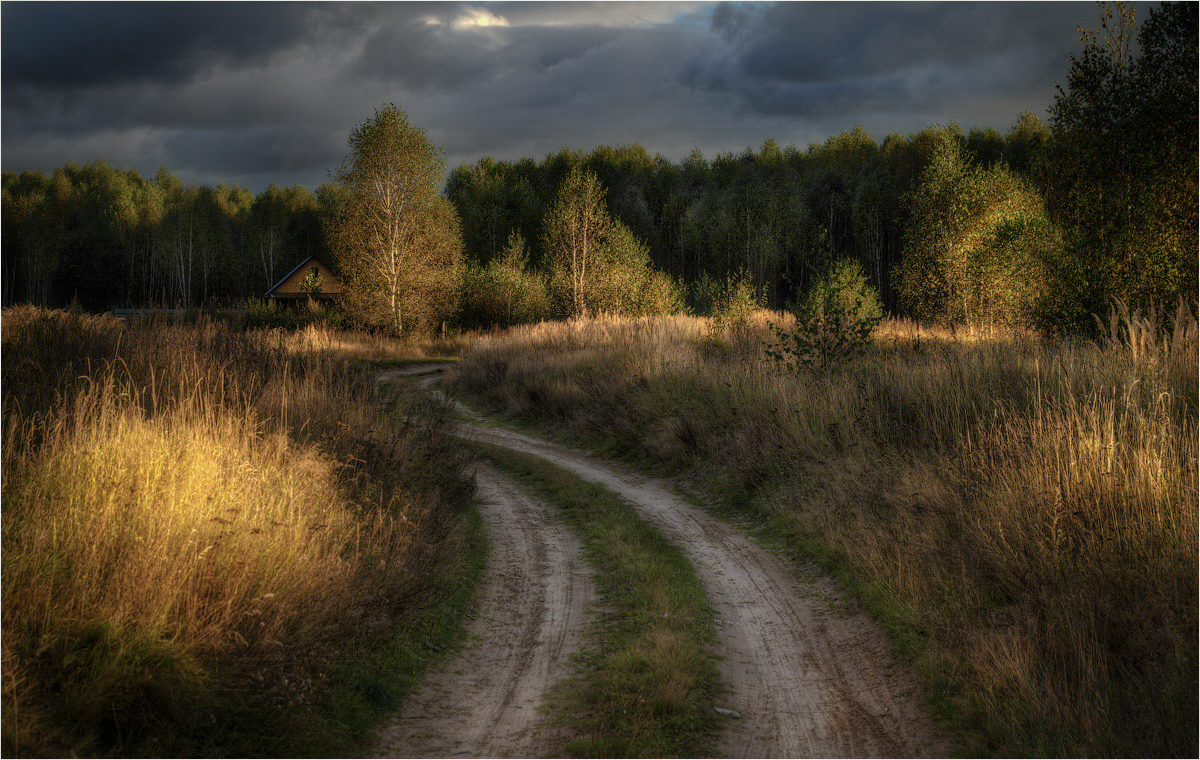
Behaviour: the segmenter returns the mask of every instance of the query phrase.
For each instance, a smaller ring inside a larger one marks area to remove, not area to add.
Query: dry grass
[[[857,590],[921,668],[940,710],[959,727],[965,752],[999,755],[1197,754],[1197,350],[1195,313],[1181,304],[1169,331],[1158,330],[1161,319],[1115,306],[1101,342],[1044,341],[1031,334],[957,335],[889,319],[865,356],[830,372],[783,376],[761,356],[768,313],[714,334],[707,320],[683,317],[531,326],[483,342],[453,371],[460,387],[517,416],[554,423],[572,436],[679,472],[760,517],[795,549],[817,555]]]
[[[6,753],[221,752],[221,746],[197,747],[188,732],[204,731],[197,710],[211,695],[244,688],[287,712],[307,710],[346,645],[387,626],[422,592],[450,527],[471,492],[460,476],[452,443],[424,424],[426,410],[387,401],[371,378],[309,345],[321,335],[236,332],[214,321],[190,326],[133,322],[19,307],[4,311],[3,589],[4,743]]]
[[[295,331],[276,330],[272,331],[281,345],[293,352],[308,353],[322,353],[346,359],[373,362],[396,361],[414,361],[428,359],[441,359],[462,354],[477,338],[477,333],[468,333],[441,338],[429,338],[421,340],[402,340],[380,333],[339,330],[310,325]]]

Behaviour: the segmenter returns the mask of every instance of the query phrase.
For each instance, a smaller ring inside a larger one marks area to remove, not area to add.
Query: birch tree
[[[350,135],[348,160],[337,170],[334,180],[345,189],[346,202],[328,227],[331,248],[346,285],[344,304],[350,316],[370,325],[385,327],[395,335],[431,326],[452,310],[461,251],[461,234],[457,215],[451,203],[438,192],[445,172],[440,150],[429,141],[423,129],[411,125],[403,112],[392,104],[376,110],[374,117],[357,126]]]
[[[1056,232],[1047,220],[1042,199],[1027,183],[1001,166],[985,169],[971,164],[962,145],[957,140],[944,140],[937,148],[916,192],[911,195],[912,210],[906,236],[907,250],[898,275],[901,300],[910,313],[948,325],[983,326],[1029,323],[1047,293],[1047,263],[1054,249]]]
[[[584,316],[587,312],[587,291],[592,274],[591,269],[612,225],[605,203],[605,194],[596,175],[577,166],[569,171],[547,216],[545,232],[545,248],[554,269],[567,280],[571,304],[569,309],[572,316]]]

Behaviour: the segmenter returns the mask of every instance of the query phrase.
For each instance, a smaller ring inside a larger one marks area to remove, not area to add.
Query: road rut
[[[477,603],[478,616],[467,624],[468,642],[437,671],[429,674],[422,689],[406,701],[404,709],[382,732],[377,757],[542,757],[555,752],[565,738],[544,720],[540,708],[547,691],[571,673],[570,656],[580,649],[596,595],[578,538],[541,502],[531,498],[510,478],[486,463],[479,463],[475,473],[483,519],[490,547],[487,567]]]
[[[843,598],[831,579],[814,566],[799,571],[766,551],[744,533],[675,495],[664,483],[601,456],[500,427],[464,423],[458,429],[461,436],[538,456],[622,496],[689,557],[718,615],[720,671],[730,692],[723,707],[737,711],[741,719],[727,718],[717,752],[724,757],[907,757],[946,756],[953,751],[928,715],[916,676],[895,660],[885,634],[874,621]],[[457,404],[461,412],[480,420],[471,410]],[[488,636],[498,646],[504,642],[493,633]],[[433,377],[421,382],[428,388]]]
[[[895,662],[884,632],[862,612],[847,612],[833,583],[813,570],[804,579],[740,531],[720,521],[640,473],[596,455],[501,428],[462,425],[462,436],[535,455],[621,495],[674,544],[687,554],[718,613],[722,678],[731,690],[726,706],[741,714],[741,720],[729,720],[718,749],[726,757],[890,757],[939,755],[946,751],[926,713],[916,680]]]

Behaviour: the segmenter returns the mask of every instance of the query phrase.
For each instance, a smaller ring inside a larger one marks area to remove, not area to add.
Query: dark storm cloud
[[[726,42],[723,48],[708,48],[692,58],[681,72],[681,81],[691,87],[727,95],[743,109],[770,115],[842,115],[859,111],[935,109],[963,100],[1028,93],[1046,85],[1047,74],[1064,70],[1063,50],[1079,14],[1078,4],[1048,3],[786,3],[770,6],[720,5],[712,14],[712,30]]]
[[[344,135],[325,130],[292,125],[286,128],[275,126],[244,129],[228,128],[190,129],[178,132],[164,141],[164,148],[173,155],[188,156],[202,156],[203,164],[186,167],[193,170],[202,170],[226,176],[242,172],[261,174],[273,172],[284,174],[310,170],[319,167],[336,166],[345,150],[346,139]]]
[[[89,2],[9,3],[2,6],[2,60],[4,86],[32,86],[42,88],[76,87],[132,80],[186,81],[214,65],[243,65],[264,62],[274,51],[290,46],[307,37],[312,16],[321,10],[319,6],[305,3],[178,2],[166,3],[137,2],[127,3]]]
[[[435,23],[428,17],[400,19],[384,25],[369,37],[355,71],[369,76],[392,79],[402,84],[417,88],[455,88],[473,80],[502,78],[515,72],[528,71],[539,72],[564,61],[581,57],[589,50],[612,41],[621,34],[621,30],[595,25],[563,27],[534,26],[516,27],[470,25],[456,28],[453,18]]]
[[[589,150],[597,144],[639,143],[676,161],[697,146],[708,156],[760,145],[766,136],[802,147],[860,123],[879,140],[890,131],[913,133],[936,121],[1006,128],[1024,107],[1042,114],[1067,72],[1064,50],[1074,46],[1078,24],[1095,26],[1095,8],[1086,3],[781,3],[389,3],[4,3],[0,4],[3,169],[17,171],[98,160],[152,174],[160,164],[203,183],[238,182],[256,191],[270,182],[320,184],[344,157],[348,132],[383,103],[396,103],[444,149],[450,167],[488,155],[503,159],[540,158],[563,147]]]

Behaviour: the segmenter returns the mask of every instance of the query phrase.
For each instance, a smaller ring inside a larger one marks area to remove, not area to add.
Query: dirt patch
[[[382,371],[375,378],[380,382],[388,382],[400,377],[408,377],[420,375],[429,375],[431,380],[435,379],[452,364],[446,362],[440,363],[414,363]]]
[[[566,737],[546,721],[541,706],[550,688],[571,673],[570,656],[581,648],[589,610],[596,598],[580,543],[570,530],[558,522],[550,508],[526,495],[517,484],[487,463],[479,463],[476,472],[483,517],[490,545],[487,569],[477,604],[478,616],[467,625],[468,641],[439,671],[429,675],[419,693],[407,700],[404,710],[382,732],[377,757],[542,757],[554,754]]]

